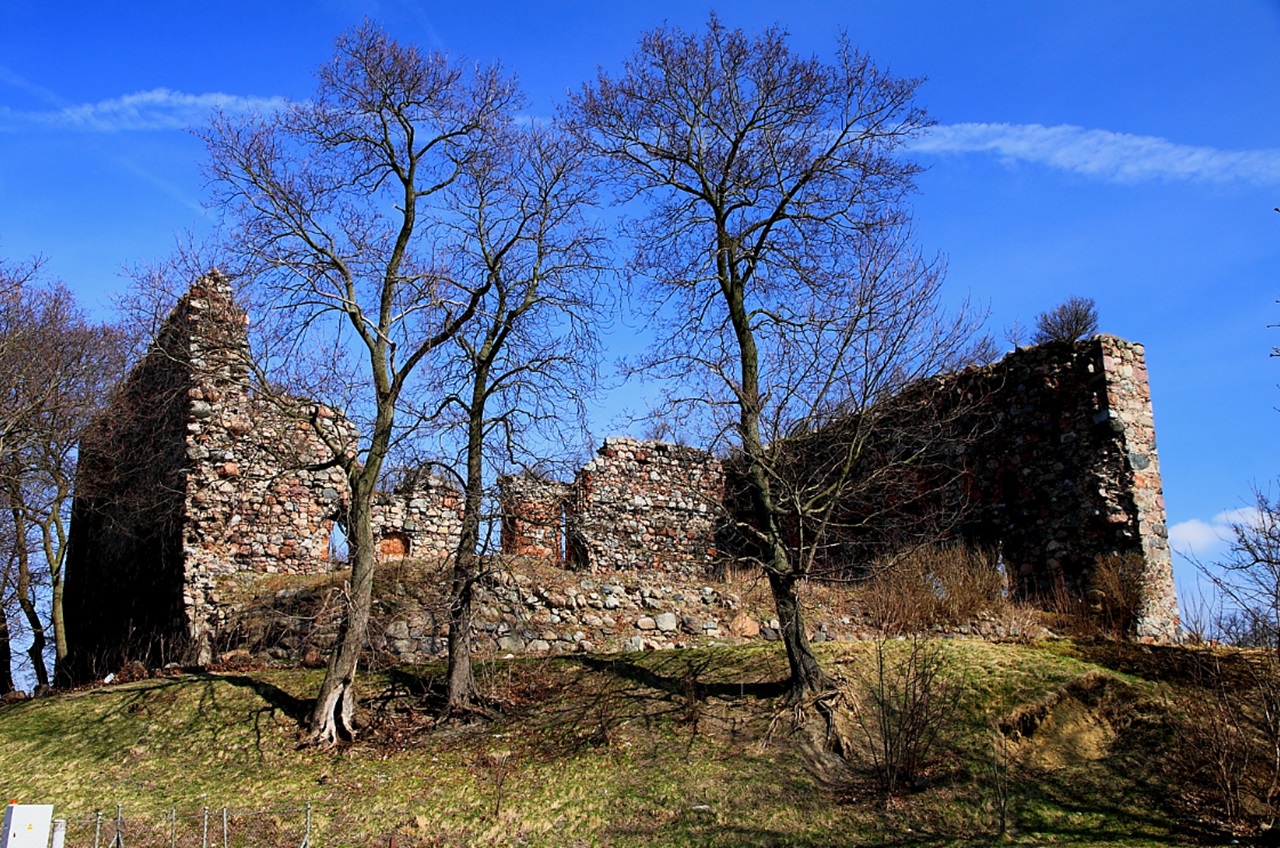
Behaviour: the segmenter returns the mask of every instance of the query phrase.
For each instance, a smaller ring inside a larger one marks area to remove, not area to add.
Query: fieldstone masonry
[[[564,562],[565,510],[573,491],[570,485],[528,474],[502,476],[498,481],[502,517],[501,532],[501,552],[508,555],[534,557],[559,566]]]
[[[216,272],[199,279],[166,319],[149,353],[130,373],[113,403],[86,434],[81,447],[66,576],[69,657],[62,667],[68,679],[84,679],[115,668],[124,657],[160,661],[207,662],[214,636],[225,621],[229,579],[248,573],[317,574],[335,569],[329,550],[333,528],[345,512],[348,485],[316,430],[355,446],[355,428],[333,410],[300,399],[261,398],[249,390],[247,316],[233,302],[228,281]],[[424,489],[378,496],[374,531],[404,541],[406,552],[439,553],[458,539],[457,493],[435,482]]]
[[[965,531],[970,538],[1001,550],[1014,589],[1029,600],[1051,594],[1058,585],[1078,593],[1100,557],[1138,557],[1142,600],[1135,636],[1161,642],[1178,638],[1179,624],[1144,347],[1113,336],[1102,335],[1076,343],[1058,342],[1015,351],[1000,362],[956,375],[953,379],[982,387],[986,398],[982,409],[994,426],[971,451],[968,482],[975,509]]]
[[[381,559],[416,557],[423,558],[440,558],[452,555],[460,541],[462,496],[456,488],[441,480],[430,478],[391,492],[380,492],[375,495],[372,511],[372,521]]]
[[[595,457],[576,474],[567,506],[568,560],[571,567],[591,569],[638,569],[692,573],[706,571],[716,557],[715,537],[723,516],[724,473],[719,461],[706,451],[661,442],[617,437],[606,439]]]
[[[253,574],[323,574],[341,565],[330,559],[329,541],[348,501],[345,476],[330,465],[316,431],[355,443],[354,427],[335,411],[299,399],[269,402],[248,388],[246,315],[233,303],[228,282],[215,272],[194,283],[82,444],[66,579],[69,660],[61,666],[64,680],[83,680],[113,670],[124,660],[204,662],[244,624],[226,590]],[[939,397],[980,397],[981,437],[964,448],[963,493],[952,488],[939,496],[969,500],[962,536],[1001,554],[1014,591],[1029,599],[1055,585],[1077,586],[1099,556],[1140,556],[1143,603],[1136,636],[1153,641],[1177,638],[1178,622],[1143,346],[1101,335],[1086,341],[1019,349],[998,363],[933,379]],[[499,480],[503,551],[517,562],[539,561],[579,575],[539,594],[519,572],[494,585],[477,619],[477,647],[498,650],[581,650],[634,628],[628,647],[643,646],[675,631],[712,636],[729,631],[734,605],[708,586],[720,572],[717,532],[726,522],[724,469],[712,454],[693,448],[615,436],[566,484],[523,474]],[[382,559],[441,559],[451,555],[460,535],[460,493],[422,473],[398,490],[377,495],[374,518]],[[394,631],[376,637],[398,656],[431,655],[441,646],[443,617],[425,614],[398,618]]]
[[[924,483],[912,495],[915,516],[946,515],[951,535],[993,553],[1004,565],[1012,595],[1026,602],[1054,603],[1058,597],[1081,598],[1089,591],[1093,573],[1100,561],[1122,561],[1142,596],[1134,636],[1159,642],[1178,638],[1179,626],[1144,347],[1112,336],[1102,335],[1078,342],[1056,342],[1016,350],[998,362],[926,380],[909,387],[911,401],[928,406],[936,426],[949,428],[954,455],[944,457],[943,484]],[[822,553],[833,561],[857,565],[875,554],[876,525],[853,537],[828,543]],[[901,482],[895,477],[883,484],[883,503],[901,495]],[[801,442],[801,457],[823,448],[822,439]]]

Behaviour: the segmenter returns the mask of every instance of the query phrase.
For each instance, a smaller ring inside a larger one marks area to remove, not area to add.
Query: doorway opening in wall
[[[554,561],[557,565],[567,567],[571,565],[571,549],[568,536],[569,528],[569,511],[566,504],[560,503],[556,511],[556,525],[553,537],[554,548],[553,553]]]
[[[349,543],[346,533],[338,522],[334,522],[330,533],[328,549],[328,560],[332,568],[338,568],[345,567],[349,562]]]

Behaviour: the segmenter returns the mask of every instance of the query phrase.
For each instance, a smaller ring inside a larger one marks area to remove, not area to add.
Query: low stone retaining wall
[[[584,652],[659,650],[780,639],[766,581],[754,574],[730,574],[726,580],[710,582],[664,572],[643,579],[632,572],[584,574],[520,562],[517,567],[493,572],[477,592],[472,648],[481,658],[514,655],[552,656]],[[340,585],[278,588],[240,606],[222,646],[224,651],[245,650],[265,661],[319,665],[336,640]],[[446,656],[449,617],[438,570],[407,562],[403,568],[385,567],[378,586],[370,630],[370,662],[386,665],[425,663]],[[845,585],[814,585],[803,592],[807,628],[813,642],[872,639],[876,628]],[[991,615],[935,633],[993,639],[1044,635],[1032,618]]]

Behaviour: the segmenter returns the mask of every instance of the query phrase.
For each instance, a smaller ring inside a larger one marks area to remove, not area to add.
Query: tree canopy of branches
[[[494,280],[455,273],[450,252],[457,183],[508,124],[518,97],[514,83],[494,68],[471,67],[397,43],[370,23],[339,36],[333,58],[319,70],[316,96],[272,114],[241,119],[219,116],[205,133],[216,199],[235,224],[233,242],[251,310],[272,317],[256,327],[256,366],[272,376],[260,386],[265,395],[280,387],[344,411],[361,429],[358,445],[342,439],[342,429],[315,427],[349,482],[350,502],[347,526],[352,572],[345,619],[312,715],[312,741],[326,745],[355,735],[355,677],[368,625],[375,557],[370,505],[387,456],[421,419],[407,412],[424,406],[413,390],[426,363],[447,348],[480,310]]]
[[[38,687],[50,684],[45,654],[51,635],[55,656],[60,661],[67,651],[63,609],[63,570],[67,549],[69,513],[79,441],[85,428],[104,402],[110,387],[123,371],[124,341],[114,329],[89,322],[65,286],[41,282],[39,262],[25,265],[0,264],[0,394],[5,406],[0,421],[0,498],[5,512],[2,524],[5,566],[0,578],[0,592],[16,602],[31,641],[27,654]],[[13,688],[6,656],[0,690]],[[6,621],[0,639],[7,653],[9,627]]]
[[[1039,344],[1055,341],[1073,342],[1093,335],[1098,332],[1098,313],[1095,302],[1092,298],[1071,296],[1066,301],[1038,315],[1035,321],[1035,331],[1032,337],[1033,344]]]
[[[616,77],[604,72],[570,99],[571,126],[607,161],[620,195],[643,204],[627,229],[635,247],[629,270],[651,300],[660,340],[639,369],[671,383],[670,403],[709,425],[739,454],[750,520],[745,523],[773,592],[790,664],[793,697],[802,697],[824,689],[827,680],[809,647],[797,590],[812,559],[793,549],[786,524],[796,510],[821,521],[859,468],[865,438],[848,438],[824,474],[824,482],[800,495],[780,484],[779,446],[791,435],[810,431],[842,416],[858,421],[864,434],[876,426],[873,411],[914,379],[965,362],[973,328],[966,316],[948,317],[940,305],[941,266],[914,248],[904,202],[919,168],[898,156],[903,145],[930,125],[913,101],[918,81],[891,76],[841,39],[833,63],[795,55],[778,28],[751,37],[713,18],[699,35],[664,27],[648,33]]]
[[[459,456],[454,468],[464,494],[461,535],[454,562],[450,615],[447,709],[454,713],[469,709],[476,694],[470,656],[473,587],[479,575],[485,485],[499,468],[525,469],[543,464],[548,448],[563,451],[563,424],[585,415],[584,402],[594,389],[594,365],[598,355],[596,325],[599,312],[597,280],[602,271],[599,237],[582,214],[594,198],[581,147],[554,127],[508,126],[465,166],[455,187],[453,251],[449,265],[457,276],[470,276],[473,290],[485,292],[474,319],[455,336],[451,354],[435,372],[432,395],[441,397],[432,418],[453,434]],[[545,451],[531,451],[536,440]]]

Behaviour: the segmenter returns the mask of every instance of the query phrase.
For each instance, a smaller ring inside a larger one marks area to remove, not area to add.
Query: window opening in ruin
[[[391,531],[383,534],[380,538],[378,543],[379,559],[402,559],[408,557],[410,553],[410,539],[404,532]]]
[[[345,566],[349,561],[349,544],[347,536],[344,530],[338,522],[334,522],[330,534],[328,550],[328,561],[335,566]]]

